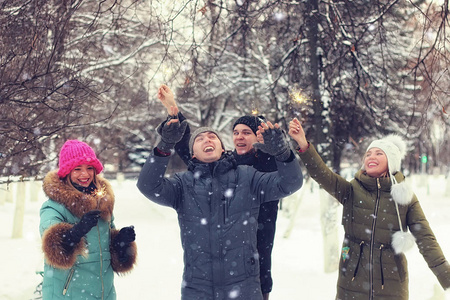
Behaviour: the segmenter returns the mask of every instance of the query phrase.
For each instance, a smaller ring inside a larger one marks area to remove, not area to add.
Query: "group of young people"
[[[163,85],[158,90],[158,98],[168,110],[168,117],[157,128],[160,140],[147,159],[138,178],[137,187],[148,198],[155,203],[173,208],[177,212],[184,258],[184,266],[181,294],[182,300],[211,300],[216,299],[267,300],[272,290],[271,257],[274,240],[279,200],[301,189],[303,181],[300,159],[312,178],[343,205],[342,223],[345,233],[339,267],[336,299],[408,299],[408,274],[404,251],[415,242],[424,258],[444,289],[450,288],[450,267],[428,223],[417,199],[401,172],[401,161],[406,152],[406,145],[399,136],[390,136],[375,140],[368,146],[361,168],[349,182],[329,169],[314,148],[307,140],[301,124],[295,117],[290,123],[287,136],[281,128],[260,116],[244,116],[236,120],[232,128],[234,151],[226,151],[219,132],[209,127],[201,127],[192,132],[185,117],[179,110],[169,86]],[[59,169],[48,173],[42,186],[49,199],[42,205],[40,227],[45,263],[43,289],[43,299],[116,299],[112,273],[124,274],[131,271],[136,261],[137,250],[133,225],[116,230],[113,217],[114,197],[110,184],[100,174],[103,168],[91,147],[81,141],[69,140],[62,147],[59,158]],[[173,152],[177,152],[187,166],[186,171],[165,177],[166,169]]]

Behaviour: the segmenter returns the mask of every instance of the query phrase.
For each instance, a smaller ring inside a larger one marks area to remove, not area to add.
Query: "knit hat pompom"
[[[386,142],[387,141],[390,142],[396,146],[398,147],[400,154],[401,158],[403,159],[405,156],[407,152],[407,148],[406,144],[403,139],[399,136],[394,134],[391,134],[385,137]]]
[[[221,143],[222,149],[226,150],[225,149],[225,148],[221,138],[220,137],[219,133],[217,131],[210,127],[200,127],[192,133],[189,142],[189,149],[191,157],[193,156],[193,147],[196,137],[202,133],[207,132],[211,132],[215,134],[217,136]]]
[[[414,244],[416,239],[415,238],[411,233],[402,231],[398,231],[393,234],[391,244],[394,251],[397,254],[403,253],[410,249]]]
[[[80,165],[85,164],[92,166],[95,168],[97,174],[101,173],[103,169],[101,162],[97,158],[93,149],[87,144],[83,142],[76,140],[69,140],[64,143],[61,149],[59,155],[59,165],[58,176],[62,178],[66,177],[74,168]]]
[[[258,131],[258,126],[260,126],[262,122],[265,122],[265,118],[262,116],[255,116],[245,115],[247,116],[243,116],[237,119],[234,124],[232,129],[234,130],[234,129],[238,124],[242,124],[248,126],[253,132],[256,136],[257,129]]]
[[[397,184],[393,184],[391,187],[391,195],[395,202],[399,204],[400,205],[408,205],[412,200],[414,194],[412,189],[411,186],[404,181],[401,182]]]

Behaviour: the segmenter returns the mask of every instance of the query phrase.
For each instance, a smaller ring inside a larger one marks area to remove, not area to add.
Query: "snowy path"
[[[170,300],[180,299],[180,287],[183,264],[177,219],[173,210],[150,202],[138,192],[134,181],[126,181],[120,184],[112,180],[116,197],[115,217],[117,227],[134,225],[136,230],[139,255],[138,264],[133,272],[123,277],[116,276],[115,283],[119,299],[133,299]],[[270,300],[303,299],[313,300],[334,299],[337,271],[330,273],[324,273],[321,230],[319,216],[319,194],[316,187],[313,191],[306,185],[296,216],[294,226],[288,238],[283,237],[290,223],[286,211],[280,211],[277,223],[277,233],[273,255],[273,268],[274,288]],[[33,297],[32,293],[40,278],[34,273],[41,268],[42,262],[38,229],[40,204],[45,200],[41,193],[38,203],[27,201],[26,205],[24,225],[24,237],[19,239],[11,239],[14,210],[14,203],[6,203],[0,206],[0,255],[4,262],[0,272],[0,300],[27,300]],[[428,219],[447,258],[450,259],[450,197],[444,195],[446,184],[444,176],[429,176],[427,180],[431,185],[414,188]],[[445,295],[432,273],[415,247],[407,253],[410,274],[410,300],[437,300],[450,299],[449,291]],[[413,183],[420,182],[420,178],[414,178]],[[339,243],[341,242],[342,232],[339,232]],[[438,297],[431,298],[436,291]]]

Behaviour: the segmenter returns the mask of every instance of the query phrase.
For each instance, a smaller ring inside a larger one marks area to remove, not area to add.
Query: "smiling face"
[[[192,157],[197,159],[202,162],[208,163],[213,162],[219,160],[224,150],[222,147],[222,143],[216,134],[212,132],[205,132],[198,134],[195,138],[193,146],[193,153]]]
[[[249,126],[242,124],[237,124],[233,130],[233,141],[236,151],[238,155],[242,155],[247,153],[253,149],[253,144],[257,142],[257,137],[254,133]]]
[[[94,179],[95,174],[95,170],[93,166],[85,164],[75,167],[69,174],[71,182],[84,187],[88,187],[92,182]]]
[[[388,162],[386,154],[382,150],[378,148],[370,148],[366,153],[364,157],[364,167],[367,174],[368,175],[375,178],[385,176],[388,171]]]

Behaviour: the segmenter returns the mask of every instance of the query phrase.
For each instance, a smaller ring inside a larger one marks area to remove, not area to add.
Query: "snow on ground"
[[[115,276],[115,282],[118,299],[140,299],[165,300],[180,299],[180,290],[183,262],[176,214],[172,209],[156,205],[145,198],[137,189],[134,180],[119,182],[112,180],[112,184],[116,195],[115,222],[118,227],[134,225],[136,230],[138,247],[138,264],[132,273],[121,277]],[[315,300],[334,299],[337,271],[325,273],[322,235],[320,221],[320,194],[317,186],[308,183],[295,195],[286,200],[278,216],[277,232],[273,254],[273,270],[274,286],[270,300],[302,299]],[[23,238],[11,238],[15,208],[15,203],[0,201],[0,256],[3,262],[0,273],[0,299],[28,300],[34,298],[33,293],[41,278],[36,272],[42,269],[43,260],[40,248],[40,239],[38,231],[39,217],[39,209],[45,198],[40,189],[38,200],[32,203],[28,194],[24,213]],[[434,232],[447,258],[450,259],[450,198],[445,186],[450,182],[443,176],[430,176],[425,177],[415,176],[411,178],[416,193]],[[444,292],[415,246],[407,254],[410,282],[410,300],[437,300],[450,299],[450,291]],[[339,246],[344,232],[339,224],[338,240]],[[340,222],[341,209],[340,205],[336,213]],[[293,213],[296,201],[298,205],[298,213]],[[293,223],[288,217],[294,215]]]

